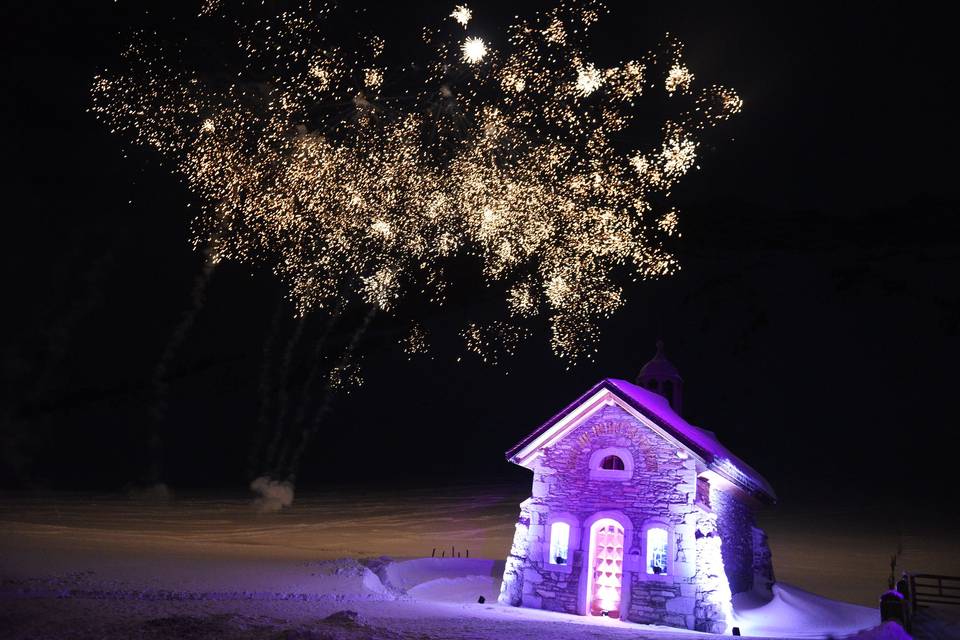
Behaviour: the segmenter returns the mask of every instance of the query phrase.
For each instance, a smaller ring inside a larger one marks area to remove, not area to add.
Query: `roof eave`
[[[600,388],[605,387],[612,392],[611,385],[604,385],[608,381],[605,379],[596,384],[583,394],[527,436],[506,452],[505,456],[508,461],[516,463],[515,458],[518,453],[561,420],[588,400],[600,390]]]
[[[594,396],[602,389],[606,390],[672,436],[684,446],[711,466],[718,462],[716,456],[688,438],[685,434],[625,392],[609,379],[605,378],[591,387],[591,388],[506,452],[506,460],[516,464],[522,464],[516,459],[519,453],[551,428]],[[766,480],[756,481],[747,474],[740,471],[748,481],[730,476],[731,481],[740,487],[748,494],[756,497],[766,504],[776,504],[776,495],[762,487]]]

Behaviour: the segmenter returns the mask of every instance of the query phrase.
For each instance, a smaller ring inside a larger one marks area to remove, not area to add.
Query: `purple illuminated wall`
[[[736,577],[736,589],[749,588],[753,576],[752,514],[747,506],[712,488],[711,504],[718,505],[712,512],[695,503],[699,463],[617,405],[606,405],[558,442],[545,449],[535,464],[531,498],[524,502],[504,576],[501,603],[579,614],[588,613],[590,525],[601,517],[614,517],[625,529],[621,616],[633,621],[704,630],[726,630],[730,591],[726,570]],[[653,526],[669,530],[669,575],[652,575],[646,572],[644,531]],[[567,565],[558,566],[549,562],[550,525],[558,519],[571,525],[571,548]],[[594,469],[611,451],[624,459],[625,470]],[[709,521],[710,541],[698,542],[697,530],[702,529],[705,516]]]
[[[710,503],[717,516],[717,532],[723,543],[723,554],[724,566],[731,590],[734,594],[750,590],[753,585],[753,530],[755,523],[753,511],[742,499],[738,499],[734,494],[711,487]]]

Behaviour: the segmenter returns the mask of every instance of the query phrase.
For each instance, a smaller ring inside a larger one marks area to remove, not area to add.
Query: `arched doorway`
[[[587,612],[591,615],[605,615],[619,619],[621,613],[624,549],[624,527],[617,521],[611,518],[604,518],[595,522],[590,528],[587,603]]]

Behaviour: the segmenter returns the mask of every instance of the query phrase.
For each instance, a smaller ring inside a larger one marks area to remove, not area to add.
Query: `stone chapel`
[[[499,599],[501,603],[582,615],[617,617],[640,623],[659,624],[716,633],[727,632],[733,594],[754,589],[769,594],[775,576],[764,532],[755,526],[754,511],[777,500],[773,489],[761,475],[723,446],[712,432],[689,424],[681,416],[683,381],[658,342],[656,356],[643,367],[634,383],[616,379],[603,379],[507,452],[507,460],[533,471],[532,495],[521,504],[513,542],[506,564]]]

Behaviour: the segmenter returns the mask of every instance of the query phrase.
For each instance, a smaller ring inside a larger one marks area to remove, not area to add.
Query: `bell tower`
[[[683,381],[677,369],[666,357],[664,350],[664,344],[662,340],[658,340],[656,344],[656,355],[643,366],[636,379],[637,385],[661,395],[667,399],[671,407],[679,415],[682,411],[682,391]]]

